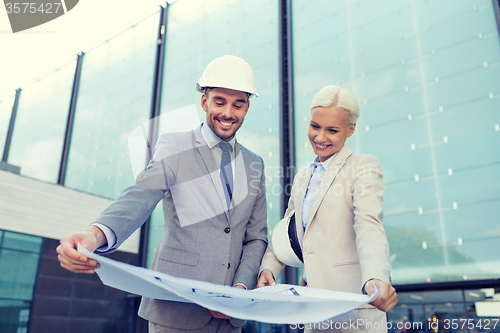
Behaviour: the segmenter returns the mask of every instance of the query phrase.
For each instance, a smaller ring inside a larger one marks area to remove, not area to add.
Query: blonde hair
[[[359,106],[357,100],[355,96],[350,90],[334,85],[330,85],[323,87],[320,91],[316,93],[311,103],[310,107],[310,111],[316,107],[340,107],[346,110],[348,115],[348,121],[350,125],[355,124],[359,116]]]

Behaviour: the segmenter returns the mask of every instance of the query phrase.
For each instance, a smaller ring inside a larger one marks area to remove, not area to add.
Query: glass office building
[[[182,126],[195,126],[205,119],[194,84],[212,58],[231,53],[248,61],[255,73],[259,97],[251,100],[251,107],[236,138],[265,161],[269,230],[281,219],[287,198],[286,190],[296,170],[309,165],[314,156],[307,138],[309,105],[314,94],[325,85],[334,84],[353,90],[358,99],[361,114],[354,135],[345,143],[355,152],[375,155],[381,161],[384,174],[384,223],[391,250],[392,280],[398,291],[399,303],[389,314],[390,332],[499,332],[500,300],[500,231],[498,220],[500,213],[500,75],[499,0],[450,1],[446,0],[178,0],[155,9],[103,43],[84,51],[42,78],[0,98],[0,157],[0,199],[6,203],[0,207],[0,229],[0,327],[2,332],[74,332],[78,329],[113,332],[143,332],[144,324],[134,318],[139,299],[102,287],[99,294],[91,292],[101,284],[95,277],[71,275],[58,267],[55,251],[58,237],[43,232],[43,219],[25,212],[36,199],[30,188],[49,189],[48,202],[74,196],[66,208],[78,217],[86,213],[77,206],[83,197],[91,208],[94,201],[105,206],[130,184],[148,159],[147,144],[152,146],[157,134],[179,128],[183,116],[190,115]],[[160,203],[133,245],[115,254],[116,259],[139,265],[149,266],[164,228]],[[250,322],[244,327],[246,332],[290,332],[289,327]],[[65,220],[57,207],[44,212],[46,220]],[[285,280],[296,284],[297,272],[289,272]]]

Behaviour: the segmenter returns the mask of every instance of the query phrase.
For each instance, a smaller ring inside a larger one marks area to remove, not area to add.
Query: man
[[[125,189],[115,201],[105,210],[87,230],[62,238],[57,249],[61,266],[73,272],[93,273],[99,265],[75,250],[78,242],[91,251],[109,252],[117,249],[135,230],[141,226],[154,209],[159,201],[163,200],[165,228],[151,268],[174,276],[251,289],[255,287],[260,262],[267,245],[266,209],[264,167],[262,159],[236,142],[235,135],[242,124],[249,107],[249,98],[256,93],[253,73],[249,65],[241,58],[227,55],[211,61],[197,84],[197,89],[202,92],[201,105],[206,114],[206,122],[191,132],[163,134],[158,141],[153,158],[146,169],[139,175],[135,184]],[[189,303],[174,302],[143,298],[138,314],[149,321],[149,332],[239,332],[244,321]]]

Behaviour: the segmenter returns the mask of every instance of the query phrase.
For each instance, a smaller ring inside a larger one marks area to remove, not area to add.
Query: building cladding
[[[388,314],[396,332],[398,322],[420,322],[425,333],[458,318],[472,320],[476,326],[464,329],[476,332],[479,319],[491,319],[496,313],[479,310],[499,299],[500,205],[500,152],[500,49],[498,0],[453,1],[449,0],[232,0],[179,0],[155,11],[100,45],[83,52],[44,77],[0,99],[0,259],[0,332],[141,332],[145,328],[135,315],[139,298],[103,286],[95,275],[77,275],[63,270],[58,264],[55,249],[61,236],[82,229],[128,185],[146,163],[156,132],[187,130],[204,120],[195,83],[210,60],[227,53],[243,57],[254,69],[260,98],[251,99],[251,107],[237,138],[245,146],[263,157],[266,167],[268,225],[271,230],[283,214],[284,167],[288,172],[308,165],[314,156],[307,138],[309,104],[314,94],[326,84],[336,84],[354,91],[360,104],[361,113],[354,135],[346,143],[354,152],[374,154],[382,162],[385,188],[384,223],[391,249],[392,279],[399,292],[400,303]],[[138,232],[113,258],[136,265],[150,264],[164,226],[160,203],[140,236]],[[247,323],[244,332],[266,332],[272,329],[264,323]],[[294,163],[285,165],[282,146],[293,147]],[[148,120],[158,114],[155,131]],[[500,325],[490,326],[489,331],[500,332]],[[289,100],[284,108],[283,90]]]

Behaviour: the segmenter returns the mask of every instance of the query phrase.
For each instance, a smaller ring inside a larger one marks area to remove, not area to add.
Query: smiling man
[[[201,101],[202,108],[206,113],[206,123],[213,132],[221,139],[225,141],[229,141],[235,136],[236,132],[241,126],[249,107],[249,99],[246,93],[226,88],[206,88]]]
[[[154,209],[159,201],[163,200],[165,228],[151,268],[174,276],[251,289],[255,288],[259,266],[267,244],[266,207],[263,159],[236,142],[235,134],[242,124],[250,105],[249,98],[256,94],[252,69],[242,58],[226,55],[213,60],[207,67],[197,84],[197,90],[202,92],[201,105],[206,114],[206,122],[191,132],[171,133],[162,134],[158,141],[153,158],[146,169],[138,177],[135,184],[125,189],[115,201],[83,232],[67,236],[61,240],[57,249],[61,266],[73,272],[92,273],[100,266],[75,250],[78,242],[91,251],[114,252],[135,230],[141,226]],[[138,314],[149,322],[149,332],[240,332],[244,321],[192,304],[143,298]]]

